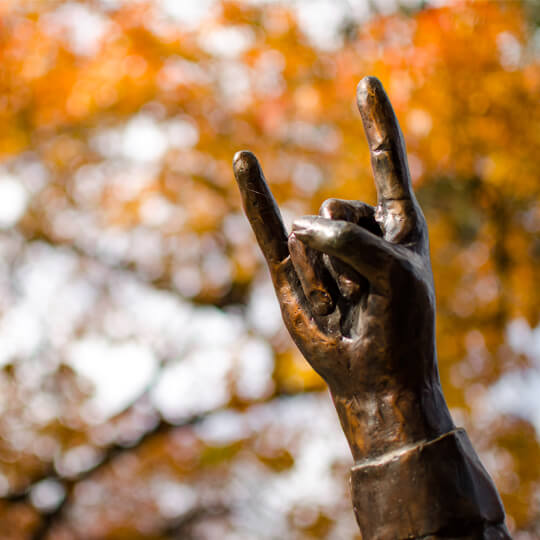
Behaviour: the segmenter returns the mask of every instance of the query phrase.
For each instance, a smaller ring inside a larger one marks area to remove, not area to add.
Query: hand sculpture
[[[440,387],[435,348],[435,299],[426,222],[412,190],[403,137],[390,102],[377,78],[365,77],[358,86],[357,101],[369,145],[378,197],[376,208],[359,201],[328,200],[321,206],[320,215],[296,219],[289,237],[255,156],[246,150],[235,155],[233,166],[247,215],[269,267],[286,326],[305,358],[327,382],[356,464],[353,470],[353,501],[364,538],[403,538],[454,530],[447,520],[476,521],[484,527],[503,522],[504,514],[496,491],[462,430],[455,429]],[[420,507],[453,487],[453,478],[462,467],[471,478],[459,485],[455,499],[467,498],[467,504],[438,502],[439,510]],[[429,453],[445,444],[444,456],[450,468],[433,477]],[[400,464],[398,481],[392,464]],[[394,498],[394,507],[381,499]],[[387,475],[382,486],[381,470]]]
[[[366,459],[423,440],[430,440],[450,430],[453,426],[441,392],[436,363],[434,332],[435,300],[426,223],[411,187],[402,135],[388,98],[377,79],[367,77],[359,84],[357,99],[369,144],[378,196],[377,208],[361,202],[330,199],[323,204],[319,216],[307,216],[296,221],[288,241],[278,210],[255,157],[246,151],[235,155],[234,169],[242,194],[247,215],[269,265],[286,325],[295,342],[315,370],[327,381],[355,459]]]

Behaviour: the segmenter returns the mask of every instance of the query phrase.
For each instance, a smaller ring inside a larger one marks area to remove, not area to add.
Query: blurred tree
[[[321,381],[299,355],[284,332],[263,264],[243,215],[230,164],[235,151],[248,147],[259,155],[287,219],[314,211],[329,196],[374,201],[374,190],[362,128],[353,104],[356,82],[367,73],[379,77],[387,88],[405,133],[414,185],[429,222],[438,301],[438,344],[442,382],[456,422],[466,426],[500,490],[516,539],[540,536],[540,415],[539,244],[540,61],[538,15],[531,5],[514,2],[460,2],[448,7],[410,10],[375,18],[356,3],[319,2],[291,7],[276,3],[226,2],[123,2],[118,0],[6,2],[0,4],[0,152],[3,162],[0,172],[0,521],[1,539],[144,538],[352,538],[356,535],[346,482],[351,458]]]

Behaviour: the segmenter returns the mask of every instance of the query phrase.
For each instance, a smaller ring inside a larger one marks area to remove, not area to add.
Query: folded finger
[[[349,265],[357,272],[372,283],[381,283],[381,279],[386,276],[386,270],[398,255],[394,247],[383,239],[357,225],[342,220],[331,220],[317,216],[307,216],[293,222],[293,231],[295,236],[314,249],[338,258]]]
[[[322,259],[322,254],[307,247],[304,243],[297,239],[293,232],[289,237],[288,241],[290,256],[306,298],[310,303],[311,309],[316,315],[323,316],[328,314],[333,310],[334,304],[333,300],[325,284],[324,274],[326,269]]]
[[[361,226],[372,232],[378,231],[378,226],[374,218],[374,213],[375,209],[371,206],[360,201],[350,201],[332,198],[325,201],[321,207],[319,213],[320,216],[330,219],[348,221]],[[367,283],[364,277],[363,277],[350,266],[334,256],[325,256],[326,265],[331,275],[336,282],[339,290],[344,297],[348,299],[357,299],[367,288]]]

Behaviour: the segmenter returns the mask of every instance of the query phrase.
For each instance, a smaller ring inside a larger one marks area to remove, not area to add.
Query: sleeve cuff
[[[456,429],[430,442],[421,443],[400,453],[387,455],[375,461],[357,463],[351,470],[351,482],[354,511],[364,540],[394,540],[423,537],[439,533],[449,537],[467,536],[472,530],[480,530],[491,525],[503,523],[505,518],[503,506],[493,482],[477,456],[464,429]]]

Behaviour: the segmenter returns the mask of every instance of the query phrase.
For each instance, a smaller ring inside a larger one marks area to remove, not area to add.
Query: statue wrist
[[[355,461],[375,458],[435,439],[455,428],[439,385],[430,386],[419,392],[401,389],[384,393],[376,392],[366,392],[345,396],[332,392],[333,400],[343,429]]]

